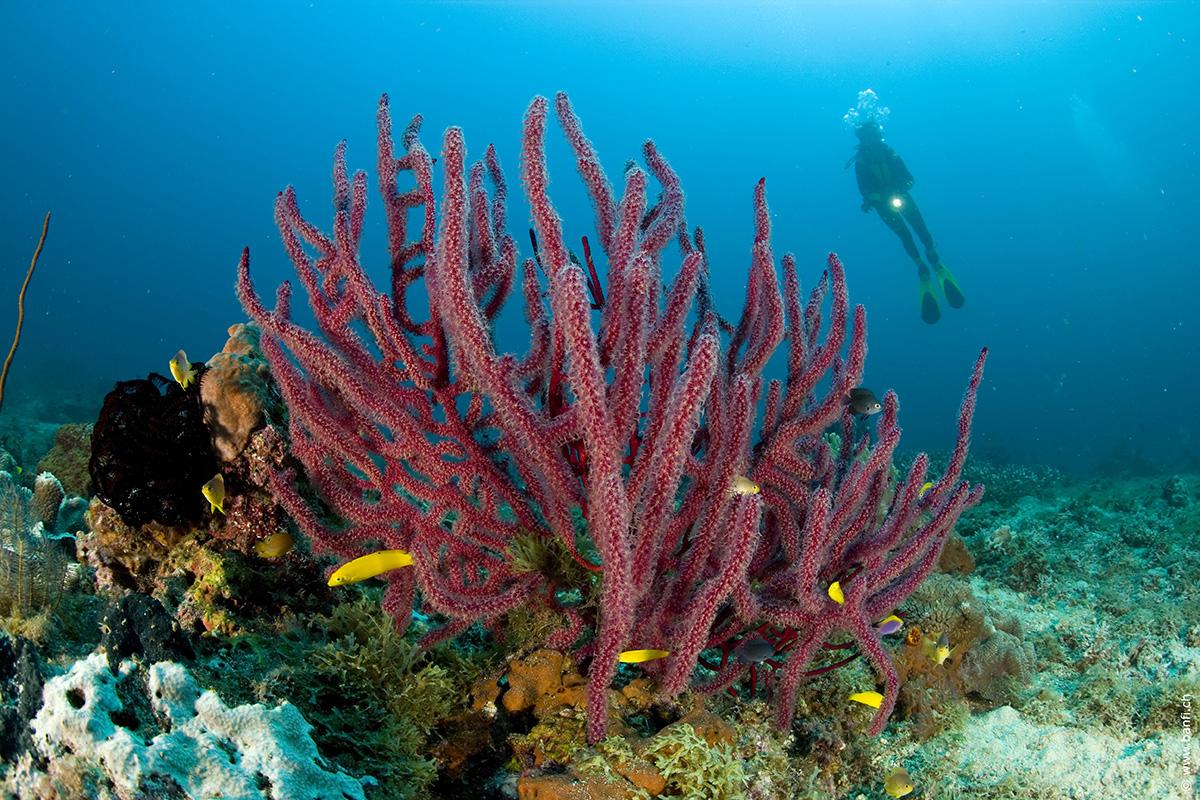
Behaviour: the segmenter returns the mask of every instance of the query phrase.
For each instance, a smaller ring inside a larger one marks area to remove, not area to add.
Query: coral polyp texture
[[[292,188],[276,199],[277,226],[314,312],[317,332],[293,320],[291,283],[281,285],[272,310],[251,286],[248,249],[239,264],[238,296],[263,333],[262,346],[288,407],[291,448],[333,516],[310,505],[293,469],[275,472],[271,487],[318,551],[349,558],[383,548],[409,551],[414,565],[387,573],[384,605],[405,627],[416,596],[445,621],[426,641],[452,638],[476,623],[499,628],[507,613],[523,606],[546,609],[560,621],[538,644],[570,651],[588,666],[588,737],[595,742],[606,733],[608,692],[623,650],[645,648],[668,650],[667,658],[643,665],[671,696],[693,685],[719,691],[742,679],[751,666],[730,655],[743,640],[763,638],[774,651],[759,674],[775,698],[777,722],[789,724],[801,681],[863,653],[882,678],[884,696],[871,727],[882,731],[897,699],[897,675],[875,624],[911,594],[934,568],[955,521],[982,493],[960,480],[986,350],[975,364],[958,417],[957,442],[944,473],[929,477],[924,454],[899,473],[891,463],[900,436],[895,393],[886,394],[874,435],[853,419],[846,397],[861,381],[866,350],[866,314],[849,303],[843,267],[835,255],[805,298],[793,255],[782,257],[782,285],[777,275],[764,180],[753,191],[754,233],[743,309],[736,325],[724,324],[712,304],[703,231],[687,227],[680,179],[651,140],[642,147],[646,168],[627,167],[618,197],[565,94],[553,103],[594,206],[595,248],[584,237],[581,260],[572,252],[550,197],[545,141],[550,102],[536,97],[523,120],[521,177],[534,222],[534,252],[522,261],[506,223],[507,185],[495,149],[469,165],[463,132],[450,127],[442,139],[440,192],[434,193],[433,158],[420,142],[420,116],[407,124],[396,150],[387,96],[378,108],[378,180],[388,227],[390,270],[387,292],[374,286],[358,256],[368,193],[365,173],[348,174],[344,143],[334,151],[334,231],[326,235],[302,215]],[[494,330],[500,310],[515,288],[523,301],[529,341],[522,354],[499,352]],[[521,552],[558,550],[573,570],[533,569],[513,556],[518,540]],[[785,340],[786,374],[777,380],[764,376],[768,361]],[[658,200],[648,202],[650,178],[659,184]],[[429,311],[417,320],[409,304]]]

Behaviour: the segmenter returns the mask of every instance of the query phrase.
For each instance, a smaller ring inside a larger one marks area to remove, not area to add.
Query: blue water
[[[48,244],[27,299],[28,322],[7,391],[15,407],[36,396],[75,405],[41,412],[85,415],[115,380],[161,371],[178,347],[201,360],[221,347],[226,326],[244,318],[231,288],[241,247],[252,247],[254,274],[264,294],[291,273],[272,224],[272,198],[290,182],[313,220],[328,226],[330,156],[337,141],[349,139],[351,165],[374,171],[374,110],[379,93],[388,91],[396,118],[425,114],[425,145],[435,152],[444,126],[463,125],[473,155],[494,141],[515,187],[521,115],[532,96],[566,89],[613,177],[651,136],[683,177],[689,222],[706,227],[721,311],[736,319],[749,255],[753,182],[766,175],[777,256],[792,249],[810,286],[830,249],[848,266],[852,300],[868,306],[868,386],[898,390],[907,448],[943,448],[951,441],[958,401],[977,349],[992,348],[976,424],[977,452],[1086,471],[1108,461],[1115,447],[1169,470],[1200,463],[1195,401],[1199,394],[1196,254],[1200,5],[1128,3],[877,3],[833,10],[794,4],[598,3],[263,3],[84,5],[6,3],[0,7],[0,255],[0,337],[14,326],[16,295],[45,210],[55,212]],[[917,178],[913,193],[969,301],[929,327],[918,318],[915,275],[897,240],[874,216],[861,214],[852,170],[844,170],[855,140],[840,118],[868,86],[891,108],[886,135]],[[556,139],[551,157],[556,202],[572,239],[591,232],[591,215],[565,147]],[[384,266],[382,215],[374,203],[363,255],[377,274]],[[523,245],[526,211],[514,191],[509,224]]]

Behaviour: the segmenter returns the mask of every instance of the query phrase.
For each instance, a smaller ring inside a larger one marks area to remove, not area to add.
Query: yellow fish
[[[919,498],[923,497],[928,491],[932,489],[934,485],[933,482],[925,482],[921,487],[918,494]]]
[[[180,349],[169,362],[169,368],[172,375],[182,388],[187,389],[190,384],[195,381],[195,371],[184,350]]]
[[[225,489],[223,475],[219,473],[201,487],[202,495],[209,501],[211,506],[210,511],[214,512],[219,511],[224,514],[223,504],[225,497]]]
[[[262,558],[277,558],[289,552],[294,546],[293,536],[287,530],[280,530],[267,538],[256,543],[254,547],[258,556]]]
[[[844,605],[845,601],[844,593],[839,581],[834,581],[828,588],[827,593],[830,598],[840,605]]]
[[[888,775],[884,782],[884,788],[887,794],[894,798],[899,798],[909,795],[915,788],[915,784],[910,776],[903,767],[898,768]]]
[[[639,663],[664,658],[669,656],[669,651],[657,649],[639,649],[625,651],[619,654],[619,661],[623,663]]]
[[[853,694],[848,697],[851,701],[860,703],[877,709],[881,706],[883,699],[883,695],[875,691],[868,691]]]
[[[947,633],[942,633],[935,643],[926,642],[927,650],[930,657],[939,666],[943,665],[950,655],[951,649]]]
[[[402,550],[384,550],[368,554],[350,561],[337,568],[330,576],[327,583],[330,586],[338,586],[362,581],[392,570],[413,565],[412,555]]]
[[[745,476],[738,475],[733,478],[731,489],[734,494],[744,495],[749,494],[756,494],[760,493],[761,489],[759,485]]]

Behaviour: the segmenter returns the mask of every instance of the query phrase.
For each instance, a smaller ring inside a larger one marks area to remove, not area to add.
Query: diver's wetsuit
[[[894,194],[904,203],[899,211],[886,204],[878,204],[874,206],[883,222],[899,237],[908,256],[914,260],[919,259],[920,254],[909,228],[916,233],[928,254],[930,260],[936,262],[937,258],[932,237],[914,200],[906,193]]]
[[[860,142],[854,160],[858,187],[863,198],[862,212],[875,210],[881,219],[899,238],[907,254],[917,266],[919,285],[919,303],[922,319],[929,324],[940,319],[940,311],[934,292],[934,274],[949,304],[956,308],[961,307],[965,299],[953,277],[938,256],[932,237],[916,203],[909,192],[913,184],[913,177],[900,157],[883,141],[881,131],[877,124],[869,123],[858,127],[855,132]],[[923,260],[913,236],[914,231],[924,247],[928,261]]]
[[[913,178],[900,156],[888,145],[880,141],[860,146],[855,162],[857,184],[863,197],[863,212],[874,208],[883,222],[899,237],[906,253],[920,266],[920,254],[909,228],[910,224],[926,250],[930,261],[936,263],[938,259],[932,237],[914,200],[908,192],[913,183]],[[894,198],[901,202],[898,210],[893,204]]]

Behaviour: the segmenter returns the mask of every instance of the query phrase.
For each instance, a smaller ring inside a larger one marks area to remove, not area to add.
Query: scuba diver
[[[962,291],[938,255],[933,240],[916,203],[909,192],[915,180],[900,157],[883,139],[882,130],[878,122],[868,119],[855,126],[855,133],[859,141],[855,156],[847,165],[854,163],[858,187],[863,198],[861,209],[866,214],[873,208],[882,220],[900,239],[905,251],[917,266],[921,318],[928,324],[936,323],[941,314],[933,288],[932,276],[936,276],[947,303],[954,308],[961,308],[966,300]],[[923,260],[913,237],[914,232],[925,249],[927,261]]]

